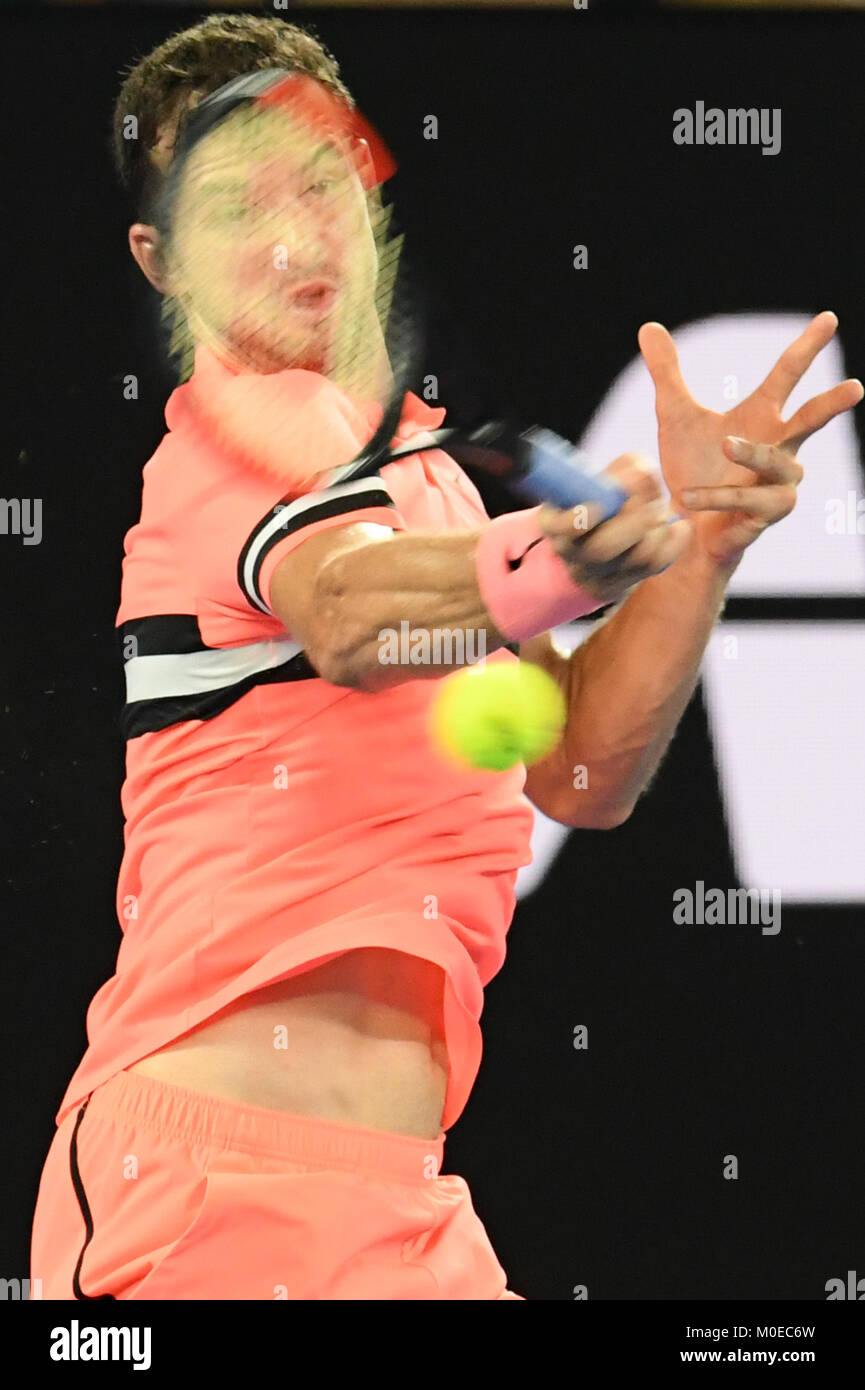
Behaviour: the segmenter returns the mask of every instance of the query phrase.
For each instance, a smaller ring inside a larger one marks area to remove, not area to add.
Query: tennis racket
[[[373,127],[341,98],[307,76],[276,68],[252,72],[227,83],[191,109],[182,125],[154,217],[159,229],[170,290],[165,300],[172,350],[189,382],[191,405],[215,438],[240,459],[285,484],[285,499],[370,476],[385,464],[427,449],[443,448],[459,463],[491,474],[525,503],[547,502],[564,509],[594,502],[606,520],[618,513],[628,496],[613,480],[598,473],[572,444],[550,430],[497,420],[467,431],[451,427],[428,433],[416,444],[392,448],[407,394],[422,370],[425,297],[379,187],[396,169],[394,160]]]

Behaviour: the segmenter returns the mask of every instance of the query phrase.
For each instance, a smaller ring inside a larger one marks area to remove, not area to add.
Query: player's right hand
[[[666,569],[682,554],[691,536],[692,524],[682,519],[670,523],[671,511],[663,497],[658,475],[647,458],[635,452],[618,457],[605,471],[629,496],[617,515],[606,521],[601,521],[601,508],[593,503],[564,511],[544,503],[539,514],[539,527],[550,540],[556,552],[567,565],[576,583],[604,603],[617,602],[637,583]]]

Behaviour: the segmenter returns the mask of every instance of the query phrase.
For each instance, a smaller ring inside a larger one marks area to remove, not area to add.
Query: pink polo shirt
[[[312,533],[364,520],[399,530],[434,532],[477,529],[488,518],[474,486],[451,457],[432,449],[384,466],[372,479],[333,485],[286,504],[281,482],[230,455],[207,434],[191,406],[195,374],[166,403],[167,433],[144,468],[141,518],[127,533],[118,619],[126,673],[126,776],[121,792],[126,837],[115,902],[122,936],[114,975],[96,992],[87,1014],[88,1047],[60,1105],[57,1121],[105,1080],[207,1020],[242,995],[355,947],[385,946],[437,963],[445,973],[445,1027],[450,1073],[443,1124],[448,1129],[463,1110],[480,1066],[483,988],[502,966],[518,868],[529,862],[533,811],[523,794],[524,766],[501,773],[458,770],[431,746],[426,722],[439,682],[419,679],[374,695],[336,686],[318,677],[270,607],[270,582],[280,560]],[[410,394],[394,443],[439,427],[445,414]],[[334,431],[351,431],[357,450],[371,437],[376,419],[343,398],[333,418]],[[286,389],[309,385],[310,373],[287,372]],[[514,661],[507,649],[486,660]]]

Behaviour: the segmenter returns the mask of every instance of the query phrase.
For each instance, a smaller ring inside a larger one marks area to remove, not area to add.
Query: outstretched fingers
[[[795,452],[805,440],[825,426],[830,420],[859,403],[865,394],[865,389],[859,379],[849,379],[810,399],[784,424],[786,446]]]
[[[757,389],[757,394],[764,396],[780,410],[817,355],[830,341],[838,326],[838,318],[832,311],[823,311],[815,316],[800,336],[786,348],[761,385]]]

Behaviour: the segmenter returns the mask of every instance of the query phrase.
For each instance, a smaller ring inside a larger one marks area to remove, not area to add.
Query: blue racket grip
[[[609,478],[588,471],[588,457],[568,441],[552,431],[541,427],[535,427],[522,433],[521,438],[528,446],[523,472],[511,484],[533,502],[547,502],[562,509],[593,503],[602,507],[601,523],[617,515],[629,495]],[[670,521],[680,518],[673,516]]]
[[[534,502],[546,502],[563,509],[591,503],[599,504],[603,510],[603,522],[617,514],[627,499],[627,494],[611,481],[589,473],[586,468],[586,457],[565,439],[548,429],[537,427],[524,432],[521,437],[529,445],[524,470],[519,478],[514,480],[514,486]]]

